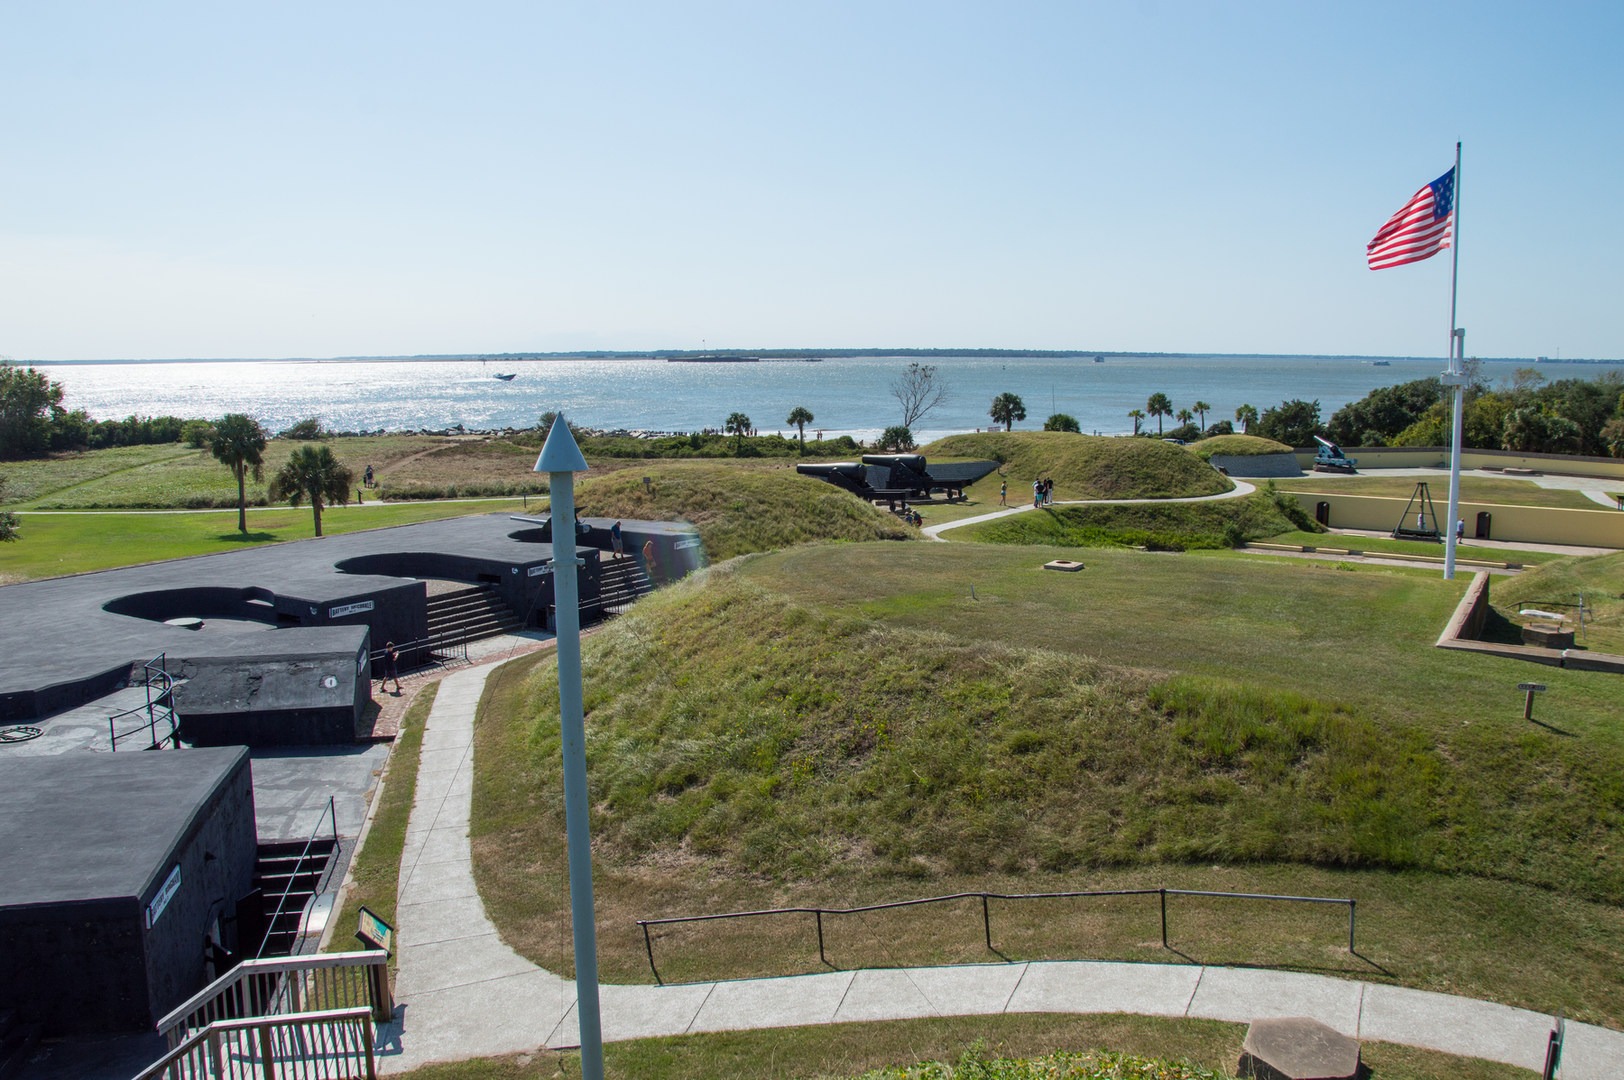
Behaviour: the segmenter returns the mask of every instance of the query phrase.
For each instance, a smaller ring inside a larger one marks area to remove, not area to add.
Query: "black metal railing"
[[[174,679],[166,670],[166,653],[162,653],[142,665],[146,700],[144,704],[116,713],[108,718],[111,751],[117,752],[121,741],[142,733],[148,734],[148,745],[141,749],[159,749],[166,745],[174,748],[179,746],[178,721],[173,708]],[[143,713],[146,721],[123,731],[119,731],[119,720]],[[163,735],[159,734],[160,724],[167,724],[167,730]]]
[[[337,860],[340,844],[336,821],[336,806],[334,797],[330,796],[328,806],[316,822],[310,835],[305,842],[294,869],[296,871],[302,870],[308,863],[311,851],[320,837],[323,822],[330,821],[332,847],[326,858],[324,867],[310,891],[312,895],[320,895]],[[289,897],[302,890],[295,888],[299,873],[293,872],[288,874],[288,879],[277,899],[275,909],[265,925],[270,928],[277,927],[281,918],[292,911],[288,907]],[[261,942],[255,958],[263,958],[266,945],[271,936],[268,932]]]
[[[1169,948],[1167,897],[1182,896],[1318,904],[1344,904],[1348,910],[1348,951],[1355,953],[1356,899],[1157,888],[1017,894],[969,892],[845,908],[789,907],[693,916],[683,916],[637,921],[643,932],[648,960],[657,983],[664,985],[654,959],[651,927],[678,924],[792,915],[812,915],[815,921],[819,962],[831,967],[825,952],[824,917],[854,915],[965,900],[980,900],[985,943],[988,950],[996,952],[991,927],[991,901],[1016,901],[1078,899],[1133,896],[1154,896],[1159,898],[1162,948]]]

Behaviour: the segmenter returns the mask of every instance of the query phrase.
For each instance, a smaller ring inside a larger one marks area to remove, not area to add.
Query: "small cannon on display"
[[[1315,435],[1314,438],[1320,448],[1316,455],[1313,466],[1315,471],[1354,472],[1357,460],[1346,457],[1340,447],[1321,436]]]

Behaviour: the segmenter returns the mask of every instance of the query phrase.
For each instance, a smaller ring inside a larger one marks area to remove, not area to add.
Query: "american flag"
[[[1367,260],[1370,270],[1390,268],[1424,260],[1451,246],[1453,226],[1455,172],[1453,168],[1442,176],[1423,187],[1396,213],[1386,222],[1367,246]]]

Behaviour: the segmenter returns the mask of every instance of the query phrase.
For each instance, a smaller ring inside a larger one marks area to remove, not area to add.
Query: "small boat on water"
[[[1371,362],[1373,367],[1374,366],[1386,367],[1391,366],[1391,362],[1387,360],[1375,360]]]
[[[513,373],[509,374],[495,374],[494,378],[501,381],[509,382],[513,380],[517,377],[517,373]]]
[[[1101,355],[1096,355],[1093,359],[1093,363],[1105,363],[1105,358]]]

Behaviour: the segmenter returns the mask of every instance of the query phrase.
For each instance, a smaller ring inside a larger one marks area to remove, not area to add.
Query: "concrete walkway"
[[[634,985],[601,987],[603,1033],[607,1041],[705,1032],[938,1016],[1013,1013],[1126,1013],[1247,1023],[1258,1018],[1307,1015],[1355,1038],[1411,1045],[1540,1070],[1552,1019],[1540,1013],[1460,997],[1301,973],[1201,966],[1094,962],[1034,962],[933,968],[844,971],[792,977],[672,986]],[[397,1020],[380,1028],[381,1069],[394,1074],[428,1063],[577,1045],[574,984],[534,965],[507,948],[486,916],[472,877],[469,837],[474,712],[491,665],[453,673],[442,682],[426,726],[416,794],[400,870]],[[1624,1060],[1624,1033],[1589,1025],[1569,1023],[1561,1080],[1617,1080]]]

